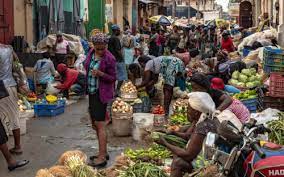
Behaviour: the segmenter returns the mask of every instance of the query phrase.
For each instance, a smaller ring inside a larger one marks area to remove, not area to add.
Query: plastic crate
[[[136,113],[143,113],[143,104],[141,103],[137,103],[133,105],[133,112]]]
[[[270,76],[269,92],[269,96],[274,97],[279,97],[283,98],[284,96],[284,73],[271,73]]]
[[[58,104],[35,104],[34,107],[34,112],[36,117],[53,117],[64,113],[65,109],[65,102],[64,100],[60,100],[56,103]]]
[[[284,111],[284,99],[282,98],[274,98],[276,97],[265,96],[265,98],[264,96],[262,100],[263,104],[263,109],[271,108],[273,109],[277,109],[281,111]]]
[[[270,74],[272,72],[284,72],[284,65],[282,66],[276,66],[264,64],[263,67],[264,65],[263,70],[264,68],[265,73]]]
[[[241,100],[242,103],[247,107],[250,112],[255,113],[257,111],[259,102],[258,99],[259,98],[255,98],[253,99]]]

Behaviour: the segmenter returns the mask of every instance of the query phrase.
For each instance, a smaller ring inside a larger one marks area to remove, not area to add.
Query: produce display
[[[37,97],[35,93],[33,92],[29,94],[28,93],[27,100],[31,102],[35,102],[37,99]]]
[[[158,165],[163,165],[163,164],[162,160],[167,158],[171,157],[171,153],[164,147],[160,145],[156,144],[152,144],[148,149],[141,148],[141,149],[134,150],[130,149],[125,150],[125,155],[135,162],[140,161],[145,162],[149,162]]]
[[[262,83],[262,75],[256,73],[256,69],[255,68],[251,68],[249,69],[243,69],[241,72],[241,73],[238,71],[233,72],[232,77],[233,78],[229,80],[229,84],[239,87],[244,88],[253,88],[261,85]]]
[[[178,101],[177,99],[173,105],[173,112],[178,113],[187,113],[188,104],[188,100],[186,99],[178,99]]]
[[[97,171],[93,170],[93,168],[87,165],[86,166],[87,157],[84,153],[78,150],[73,150],[75,151],[67,151],[61,155],[61,156],[58,161],[58,165],[52,167],[48,169],[41,169],[37,172],[36,177],[99,177],[99,175]]]
[[[163,133],[157,132],[153,132],[151,135],[151,136],[153,140],[157,140],[161,137],[160,136],[164,138],[165,138],[166,141],[171,144],[177,146],[181,148],[185,148],[187,144],[187,141],[179,137],[172,135],[167,135]]]
[[[133,111],[132,105],[131,107],[128,103],[127,103],[122,100],[123,99],[118,98],[113,102],[112,107],[112,112],[115,113],[132,113]]]
[[[48,171],[55,177],[72,177],[72,173],[71,172],[67,167],[58,165],[56,166],[51,167]]]
[[[165,111],[163,107],[164,106],[158,105],[157,106],[153,108],[152,113],[155,114],[161,115],[165,114]]]
[[[280,112],[282,113],[279,113],[279,119],[277,120],[273,120],[268,122],[267,124],[271,131],[271,133],[269,133],[269,140],[275,143],[280,145],[284,145],[284,112]]]
[[[119,177],[168,177],[168,175],[161,169],[157,166],[153,164],[149,163],[142,162],[138,162],[131,166],[125,170],[120,172],[120,173]]]
[[[131,81],[127,81],[129,82],[125,82],[122,86],[120,90],[122,93],[127,93],[132,94],[133,93],[137,93],[137,89],[136,88]]]
[[[247,90],[247,91],[240,93],[234,95],[233,98],[240,100],[252,99],[257,98],[258,94],[257,94],[256,90]]]
[[[172,115],[170,118],[170,124],[173,125],[188,125],[190,124],[187,117],[187,114],[183,113],[179,113]]]
[[[55,103],[58,99],[56,96],[52,95],[48,95],[47,94],[46,99],[49,103]]]

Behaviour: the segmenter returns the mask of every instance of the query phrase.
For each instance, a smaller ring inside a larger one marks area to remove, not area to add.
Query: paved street
[[[21,137],[24,150],[24,154],[14,158],[21,159],[26,159],[30,160],[30,164],[22,169],[19,169],[13,172],[8,172],[6,164],[3,157],[0,158],[0,177],[34,177],[38,169],[44,168],[48,168],[55,164],[60,155],[66,150],[79,149],[90,155],[94,152],[97,152],[97,147],[98,147],[95,134],[91,129],[88,118],[87,109],[87,100],[83,100],[67,107],[64,114],[55,118],[42,118],[38,119],[36,118],[30,119],[27,123],[27,134]],[[109,130],[109,145],[108,149],[111,156],[111,160],[113,160],[117,154],[121,153],[125,147],[130,147],[137,143],[132,143],[131,137],[125,138],[114,138]],[[13,144],[13,140],[10,136],[9,145]],[[107,127],[110,131],[111,126]]]

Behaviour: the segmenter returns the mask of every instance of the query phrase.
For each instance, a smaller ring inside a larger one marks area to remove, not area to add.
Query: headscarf
[[[188,95],[189,97],[189,103],[190,107],[191,107],[196,110],[202,113],[210,116],[211,117],[212,117],[216,110],[216,107],[214,102],[209,94],[205,92],[193,92]]]
[[[69,68],[64,64],[62,63],[60,64],[58,64],[57,69],[58,73],[62,74],[63,73]]]
[[[95,44],[107,44],[108,42],[108,37],[103,33],[97,33],[93,36],[92,37],[92,42]]]
[[[224,81],[220,78],[213,78],[211,81],[211,88],[215,89],[224,90],[225,86]]]

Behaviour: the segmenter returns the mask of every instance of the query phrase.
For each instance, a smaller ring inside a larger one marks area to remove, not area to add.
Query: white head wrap
[[[189,97],[189,103],[192,108],[202,113],[211,115],[211,117],[216,110],[215,104],[211,97],[208,93],[204,92],[193,92],[188,95]]]

